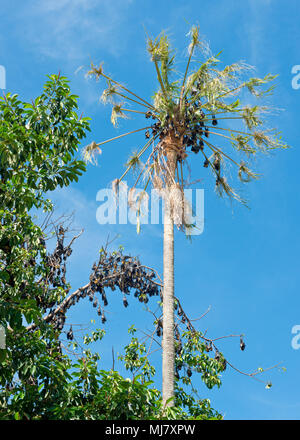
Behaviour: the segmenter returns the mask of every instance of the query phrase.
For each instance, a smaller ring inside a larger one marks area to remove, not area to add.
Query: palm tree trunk
[[[164,282],[163,293],[163,329],[162,352],[162,373],[163,377],[162,390],[163,404],[167,406],[174,406],[174,399],[168,402],[169,399],[174,397],[174,370],[175,360],[174,337],[174,224],[172,210],[166,196],[164,218],[163,265]],[[165,190],[169,189],[174,180],[177,156],[175,150],[169,150],[167,154],[168,176]]]

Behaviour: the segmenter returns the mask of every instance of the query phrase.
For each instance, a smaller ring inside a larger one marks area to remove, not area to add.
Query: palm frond
[[[254,67],[248,64],[243,61],[238,61],[240,62],[232,63],[231,65],[227,65],[224,69],[218,72],[219,75],[228,78],[232,79],[235,78],[245,71],[249,71],[254,70]]]
[[[170,45],[168,38],[163,31],[157,38],[153,40],[149,36],[147,42],[147,48],[153,62],[154,62],[158,80],[160,84],[162,92],[167,100],[168,98],[169,90],[169,75],[172,69],[174,61],[174,56],[171,56],[171,52]]]
[[[191,55],[196,47],[201,47],[203,44],[199,37],[199,26],[192,26],[192,27],[190,30],[187,35],[190,37],[190,44],[188,47],[188,53]]]
[[[238,151],[245,153],[248,157],[256,153],[256,149],[252,147],[249,143],[251,141],[251,137],[246,135],[235,135],[231,132],[231,137],[232,139],[231,143],[234,148]]]
[[[253,134],[255,145],[262,149],[266,151],[280,148],[285,149],[289,148],[289,146],[280,139],[282,138],[275,135],[269,134],[268,133],[270,132],[262,131],[254,131]]]
[[[232,198],[236,200],[246,206],[247,206],[247,202],[246,200],[241,198],[241,197],[228,183],[225,177],[218,177],[216,181],[215,190],[217,194],[221,197],[223,197],[224,193],[230,198]]]
[[[97,160],[96,155],[102,153],[102,150],[100,149],[98,144],[94,141],[90,143],[90,144],[83,148],[82,153],[83,160],[87,163],[89,163],[97,165]]]
[[[112,124],[116,127],[117,126],[118,118],[121,118],[128,119],[128,117],[123,111],[122,104],[115,104],[112,109],[111,120]]]
[[[263,121],[259,118],[258,114],[259,114],[261,110],[259,106],[246,106],[242,114],[242,116],[246,125],[250,130],[258,126],[263,124]]]
[[[163,31],[160,35],[153,40],[152,38],[148,37],[147,44],[147,49],[151,57],[151,61],[162,62],[160,61],[165,61],[169,60],[170,54],[170,44],[167,36]]]
[[[201,65],[196,71],[190,74],[187,78],[184,96],[187,96],[192,90],[196,83],[203,84],[204,84],[212,78],[211,67],[215,66],[220,62],[217,57],[218,55],[217,56],[213,56],[203,63]],[[195,95],[195,99],[197,98]]]
[[[262,78],[252,78],[247,82],[245,84],[251,94],[258,98],[271,94],[274,88],[274,86],[269,87],[267,90],[261,91],[256,90],[263,85],[268,83],[274,80],[278,75],[273,75],[269,74]]]
[[[90,69],[87,73],[88,76],[94,75],[96,78],[97,81],[103,74],[103,63],[100,64],[99,67],[96,67],[91,61],[91,71]]]
[[[238,176],[241,181],[245,183],[245,182],[249,182],[252,180],[258,179],[260,176],[257,174],[253,172],[246,166],[245,162],[241,162],[238,171]]]
[[[114,99],[118,94],[118,87],[115,85],[114,85],[108,81],[108,86],[102,93],[100,100],[105,104],[110,103],[114,104],[115,103]]]
[[[134,152],[129,158],[126,164],[125,163],[126,168],[130,168],[133,171],[137,171],[135,170],[141,166],[141,164],[140,157],[138,152]]]
[[[116,197],[117,197],[119,190],[119,183],[120,183],[119,179],[114,179],[112,183],[112,189],[115,196]]]
[[[164,187],[164,183],[161,177],[157,175],[154,175],[152,179],[153,187],[157,192],[160,195],[162,195],[162,192]]]

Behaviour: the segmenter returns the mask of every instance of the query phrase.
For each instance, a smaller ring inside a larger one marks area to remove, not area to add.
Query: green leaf
[[[5,361],[7,354],[6,349],[0,349],[0,363],[3,363]]]

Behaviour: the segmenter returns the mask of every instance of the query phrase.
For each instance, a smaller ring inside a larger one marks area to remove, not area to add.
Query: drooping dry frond
[[[164,177],[162,166],[160,162],[159,156],[157,156],[153,161],[153,172],[151,176],[152,183],[153,187],[157,192],[159,196],[163,197],[163,193],[165,185],[163,177]]]
[[[135,212],[142,216],[145,215],[146,207],[147,202],[148,204],[149,197],[148,193],[145,190],[139,191],[134,187],[133,187],[129,190],[128,195],[128,204],[130,208],[133,212]]]
[[[110,82],[108,80],[108,86],[103,92],[100,99],[104,104],[109,103],[115,104],[114,99],[116,95],[117,97],[118,91],[118,87]]]
[[[183,224],[184,202],[184,197],[180,186],[179,183],[176,183],[172,184],[168,192],[165,193],[165,202],[167,206],[171,211],[175,225],[179,227]]]
[[[119,186],[120,182],[119,179],[114,179],[112,183],[112,189],[115,196],[116,197],[118,196],[119,190]]]
[[[192,215],[193,215],[191,203],[185,198],[184,199],[184,212],[183,216],[184,224],[185,227],[190,226],[192,223]]]
[[[192,208],[189,201],[185,197],[184,192],[178,182],[172,184],[170,188],[166,189],[165,187],[161,188],[160,194],[161,194],[165,202],[165,209],[169,209],[173,218],[174,224],[180,229],[184,228],[192,223]]]
[[[137,188],[133,187],[129,190],[128,195],[128,204],[131,210],[135,211],[137,210],[136,201],[137,194],[136,193],[136,189]]]
[[[288,145],[284,143],[281,139],[281,138],[263,131],[254,131],[253,134],[254,141],[256,146],[265,151],[272,150],[279,148],[285,149],[288,148]]]
[[[82,150],[82,153],[83,159],[86,163],[97,164],[97,160],[96,155],[102,153],[102,151],[99,147],[97,143],[94,141],[93,141]]]
[[[142,208],[144,206],[145,208],[147,204],[149,199],[149,194],[145,191],[147,190],[142,190],[138,195],[137,201],[138,203],[138,208],[141,215],[143,216],[145,213]]]
[[[259,175],[253,172],[246,166],[245,162],[242,161],[240,164],[238,171],[238,176],[241,181],[245,183],[246,182],[250,182],[251,180],[258,179],[259,177]]]
[[[215,189],[217,194],[221,197],[223,197],[224,193],[231,198],[233,198],[246,206],[246,200],[242,199],[234,190],[228,183],[225,177],[218,177],[216,181]]]
[[[118,206],[120,194],[121,194],[121,196],[127,197],[127,193],[128,189],[127,183],[119,180],[120,179],[114,179],[111,184],[113,193],[114,199],[116,206]]]
[[[96,78],[97,81],[103,74],[103,63],[100,64],[99,67],[96,67],[91,61],[91,71],[90,69],[87,73],[88,76],[94,75]]]
[[[123,113],[122,104],[115,104],[113,107],[111,116],[111,120],[112,124],[116,127],[117,126],[118,118],[122,118],[127,119],[128,117],[124,112]]]
[[[135,187],[133,187],[129,190],[128,195],[128,203],[130,210],[134,212],[136,215],[136,229],[138,234],[140,233],[141,225],[141,218],[147,216],[148,212],[148,208],[149,196],[146,190],[138,191],[137,191]]]
[[[159,195],[162,195],[162,193],[164,186],[163,180],[158,175],[154,175],[152,179],[153,186],[155,190],[156,190]]]

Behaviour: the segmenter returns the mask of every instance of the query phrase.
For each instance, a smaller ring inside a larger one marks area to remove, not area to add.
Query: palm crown
[[[132,190],[133,190],[142,176],[146,177],[145,190],[151,181],[156,189],[160,190],[167,187],[168,167],[165,157],[170,149],[175,152],[175,176],[170,176],[173,186],[182,193],[186,182],[184,173],[190,156],[200,153],[203,157],[203,167],[211,170],[215,180],[215,189],[220,196],[226,195],[246,205],[246,202],[230,184],[227,176],[228,164],[236,166],[238,178],[244,183],[259,177],[250,167],[249,162],[258,153],[267,153],[275,149],[287,147],[276,131],[265,127],[264,116],[270,108],[260,104],[261,98],[271,93],[274,87],[263,87],[275,79],[274,75],[267,75],[263,78],[254,78],[244,79],[245,73],[251,71],[252,67],[242,62],[232,64],[218,70],[219,55],[206,57],[205,61],[199,64],[195,58],[196,52],[208,53],[208,49],[199,37],[199,28],[195,25],[189,33],[190,41],[188,49],[188,59],[184,73],[179,75],[173,80],[175,58],[167,36],[163,33],[155,39],[148,37],[147,48],[155,67],[158,81],[160,86],[151,103],[140,97],[104,73],[102,65],[97,68],[92,64],[89,74],[105,78],[107,82],[107,88],[103,91],[101,100],[112,104],[111,122],[116,126],[119,118],[127,118],[130,113],[140,114],[152,122],[147,126],[99,143],[93,142],[84,149],[85,160],[92,161],[101,145],[139,131],[144,131],[147,143],[129,158],[126,169],[122,176],[114,182],[116,187],[129,171],[140,165],[142,155],[148,154]],[[238,97],[246,88],[258,102],[253,105],[243,105]],[[182,224],[186,229],[191,226],[183,218]],[[237,120],[241,121],[243,128],[237,127]],[[130,108],[133,103],[136,108]]]

